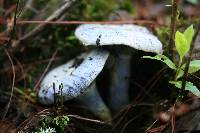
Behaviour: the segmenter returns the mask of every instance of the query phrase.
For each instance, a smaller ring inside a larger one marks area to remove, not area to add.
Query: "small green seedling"
[[[65,128],[69,123],[69,119],[67,115],[62,115],[58,116],[46,116],[41,119],[39,123],[39,124],[42,129],[45,129],[51,127],[51,128],[55,128],[56,132],[61,133],[63,133],[65,129]]]
[[[64,132],[65,127],[68,125],[69,121],[69,120],[68,116],[64,115],[62,116],[58,116],[53,119],[53,123],[59,127],[61,132],[62,130]]]
[[[38,133],[44,133],[52,131],[51,132],[53,133],[54,131],[58,133],[63,133],[65,129],[65,128],[68,124],[69,123],[69,119],[67,115],[60,115],[62,111],[63,107],[63,90],[62,92],[63,88],[63,84],[61,83],[59,86],[58,90],[59,90],[57,94],[56,92],[55,83],[53,83],[54,97],[55,101],[54,102],[54,106],[55,106],[52,114],[50,115],[45,116],[40,119],[39,123],[40,129],[39,127]]]
[[[184,33],[177,31],[175,35],[175,47],[179,55],[179,61],[178,65],[177,65],[166,56],[161,54],[159,54],[153,57],[151,56],[143,56],[143,58],[153,59],[154,60],[158,60],[166,64],[170,69],[174,70],[176,74],[175,75],[174,81],[169,81],[169,83],[173,84],[178,88],[180,89],[182,86],[182,81],[179,81],[179,80],[183,75],[186,64],[183,63],[183,60],[190,48],[190,45],[192,41],[194,34],[193,24],[191,26],[187,28],[184,32]],[[188,73],[191,74],[200,70],[200,60],[194,60],[190,62]],[[187,90],[199,97],[200,97],[200,92],[196,86],[192,83],[188,81],[187,80],[185,90]]]

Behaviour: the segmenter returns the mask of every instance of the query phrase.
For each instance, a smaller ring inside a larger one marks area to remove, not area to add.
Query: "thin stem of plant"
[[[174,52],[173,48],[174,50],[175,40],[176,25],[177,15],[177,1],[179,0],[172,0],[172,8],[171,23],[171,34],[169,44],[169,54],[173,62],[175,61],[174,58]],[[173,113],[172,115],[171,121],[172,127],[172,133],[174,133],[175,129],[175,124],[174,126],[175,117]],[[177,75],[179,71],[182,61],[182,59],[180,58],[177,71],[176,70],[175,78],[174,78],[176,82],[177,78]]]
[[[179,0],[172,0],[172,8],[171,23],[171,27],[170,25],[171,29],[171,34],[169,44],[169,54],[172,59],[173,59],[174,55],[174,49],[173,51],[175,42],[174,40],[175,38],[176,26],[177,12],[177,1]]]
[[[200,22],[197,29],[197,30],[192,40],[192,41],[189,52],[189,56],[186,63],[186,66],[184,70],[183,80],[182,81],[182,85],[177,98],[176,99],[175,103],[173,107],[171,122],[172,128],[172,133],[173,133],[177,132],[175,130],[175,113],[174,115],[176,103],[182,100],[184,91],[185,91],[186,84],[188,73],[190,62],[192,58],[193,50],[195,46],[195,42],[197,37],[200,30]],[[177,74],[181,69],[180,67],[182,62],[182,58],[180,57],[179,65],[176,73],[175,80],[176,82],[177,78]]]
[[[5,48],[4,47],[4,51],[8,57],[9,60],[12,67],[13,76],[12,80],[11,93],[8,104],[7,105],[5,109],[5,111],[2,117],[2,119],[5,119],[6,115],[8,111],[12,100],[14,88],[15,80],[15,70],[13,61],[7,49]],[[18,0],[16,4],[16,7],[14,17],[13,25],[12,32],[11,30],[9,41],[3,46],[8,46],[10,44],[13,37],[15,33],[16,24],[17,18],[17,14],[20,1],[21,0]]]
[[[175,103],[172,108],[171,121],[172,133],[176,133],[175,124],[176,124],[176,120],[175,111],[176,103]]]
[[[189,57],[188,57],[184,71],[183,79],[182,82],[182,86],[179,93],[179,98],[184,91],[186,86],[186,84],[188,74],[189,66],[192,58],[193,50],[195,46],[195,42],[197,37],[200,30],[200,22],[197,29],[197,30],[192,40],[192,41],[189,52]]]
[[[9,109],[12,99],[14,90],[15,78],[15,70],[13,61],[9,53],[5,47],[4,50],[9,59],[10,63],[11,63],[13,76],[12,81],[11,92],[10,96],[9,101],[5,109],[5,111],[2,117],[2,120],[5,119],[7,113]]]
[[[40,78],[36,84],[35,85],[33,89],[33,90],[37,90],[37,88],[39,85],[41,81],[44,77],[46,73],[49,69],[49,68],[51,65],[56,55],[58,50],[56,48],[56,50],[53,54],[46,68],[42,74]]]
[[[92,119],[87,118],[76,115],[69,114],[66,116],[73,118],[86,121],[97,123],[103,125],[108,124],[109,126],[109,124],[98,120]]]
[[[180,57],[178,65],[174,79],[174,81],[177,81],[178,75],[181,69],[182,61],[183,57]]]
[[[7,43],[3,45],[6,46],[7,46],[11,44],[12,40],[16,30],[15,31],[17,23],[17,18],[18,14],[17,16],[19,6],[20,0],[17,0],[16,7],[14,15],[13,25],[12,30],[11,30],[9,39]]]
[[[62,6],[49,16],[45,21],[52,21],[57,19],[61,17],[59,16],[62,16],[71,5],[71,4],[75,2],[77,0],[67,0]],[[28,40],[27,39],[32,37],[39,33],[40,32],[44,29],[46,25],[45,23],[40,23],[42,24],[37,25],[33,30],[27,33],[23,36],[16,42],[15,43],[16,46],[22,41]]]
[[[38,20],[30,20],[32,21],[26,20],[19,20],[18,19],[17,24],[21,25],[28,24],[57,24],[62,25],[77,24],[131,24],[135,23],[140,24],[145,24],[158,25],[162,25],[154,21],[146,20],[132,20],[124,21],[126,20],[120,21],[54,21]]]

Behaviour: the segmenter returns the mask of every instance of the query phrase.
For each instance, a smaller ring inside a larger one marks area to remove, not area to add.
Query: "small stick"
[[[56,55],[58,50],[56,50],[53,54],[46,68],[38,81],[34,87],[33,90],[37,90],[37,88],[41,81],[44,77],[46,73],[51,65]]]
[[[5,112],[3,114],[2,119],[5,119],[6,115],[8,111],[12,100],[14,88],[15,80],[15,70],[13,61],[7,49],[5,47],[4,50],[9,59],[10,63],[12,67],[13,76],[12,80],[11,93],[8,104],[7,105],[5,109]],[[17,13],[19,4],[19,0],[17,2],[17,3],[14,16],[14,22],[10,37],[9,41],[4,45],[7,46],[10,44],[10,43],[14,35],[15,31],[16,22],[17,18]]]
[[[66,25],[73,24],[131,24],[135,23],[142,24],[160,25],[162,25],[154,21],[146,20],[132,20],[124,21],[126,20],[120,21],[55,21],[39,20],[30,20],[32,21],[26,20],[19,20],[18,19],[17,24],[21,25],[26,24],[55,24],[64,25],[68,24]]]
[[[45,21],[52,21],[59,18],[61,16],[62,16],[63,13],[65,13],[65,11],[69,8],[72,3],[76,1],[77,0],[69,0],[65,2],[65,4],[55,11],[52,15],[48,17]],[[41,24],[40,24],[33,29],[33,30],[26,34],[16,42],[15,41],[15,45],[17,45],[22,41],[26,40],[31,37],[35,35],[41,31],[43,30],[46,25],[47,24],[43,23]]]
[[[11,93],[10,96],[9,101],[5,109],[5,112],[3,113],[2,120],[5,119],[6,115],[8,111],[12,100],[14,88],[15,80],[15,70],[13,61],[7,49],[5,47],[4,50],[9,59],[10,63],[11,63],[13,76],[12,81]]]
[[[69,117],[78,119],[87,121],[96,123],[100,124],[104,124],[102,125],[106,124],[108,123],[106,123],[98,120],[86,118],[76,115],[66,115]]]
[[[16,31],[17,19],[17,15],[20,2],[20,0],[18,0],[16,4],[16,9],[15,10],[13,23],[12,30],[11,30],[9,39],[7,43],[3,45],[6,47],[9,45],[10,45],[11,42],[13,38]]]
[[[171,23],[171,27],[170,25],[171,29],[171,34],[169,44],[169,54],[171,58],[174,58],[174,50],[173,50],[175,42],[174,40],[175,36],[176,26],[177,10],[177,1],[179,0],[172,0],[172,10]]]

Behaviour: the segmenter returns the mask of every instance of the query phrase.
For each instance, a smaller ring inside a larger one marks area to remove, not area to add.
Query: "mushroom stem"
[[[110,95],[110,106],[113,111],[116,112],[123,108],[125,105],[129,103],[129,97],[128,93],[129,85],[130,69],[130,65],[131,55],[125,54],[119,54],[117,58],[113,69],[112,76]]]
[[[111,118],[111,114],[108,108],[105,104],[100,95],[97,89],[96,88],[96,84],[94,80],[93,83],[89,86],[87,90],[84,94],[79,96],[76,100],[81,104],[88,108],[93,114],[101,119],[101,120],[106,121],[111,121],[112,117]]]

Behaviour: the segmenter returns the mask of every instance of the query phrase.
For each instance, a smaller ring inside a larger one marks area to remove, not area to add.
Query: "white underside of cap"
[[[76,97],[85,91],[90,84],[95,80],[97,76],[102,70],[109,55],[109,51],[100,50],[96,49],[87,54],[86,53],[81,55],[75,59],[70,60],[69,62],[51,70],[45,77],[42,82],[40,86],[40,90],[38,94],[39,99],[41,103],[46,104],[52,104],[54,101],[54,94],[53,83],[55,83],[55,92],[58,93],[59,89],[59,85],[63,84],[63,91],[62,91],[64,98],[65,101]],[[83,60],[80,64],[75,64],[80,61]]]
[[[75,36],[85,45],[126,45],[135,49],[145,51],[147,52],[162,53],[162,45],[160,41],[149,31],[145,27],[127,24],[121,25],[111,25],[105,24],[107,25],[95,24],[85,24],[78,27],[75,32]]]

